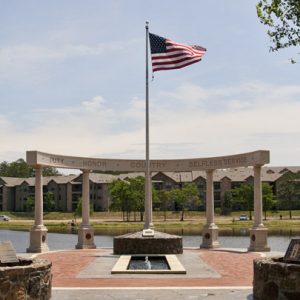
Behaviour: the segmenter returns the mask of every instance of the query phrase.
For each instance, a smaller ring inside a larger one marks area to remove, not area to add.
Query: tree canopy
[[[270,37],[273,44],[271,45],[270,50],[275,51],[292,46],[300,46],[300,0],[260,0],[256,6],[257,10],[257,14],[262,24],[263,24],[269,27],[268,34]]]
[[[252,219],[252,213],[254,201],[254,189],[253,185],[247,184],[242,184],[241,186],[232,190],[231,191],[233,198],[233,203],[239,206],[240,209],[247,210],[249,211],[249,217],[251,221]],[[273,192],[272,187],[267,183],[262,183],[262,194],[263,208],[265,215],[265,220],[266,218],[266,214],[268,210],[273,209],[276,204],[276,199]]]
[[[0,164],[0,176],[7,177],[14,177],[23,178],[34,177],[34,168],[28,165],[24,160],[24,159],[21,158],[17,160],[10,163],[9,163],[5,161],[1,163]],[[57,170],[56,168],[50,167],[43,167],[43,176],[54,176],[61,175]]]
[[[277,187],[277,197],[279,202],[280,208],[288,209],[289,211],[290,219],[292,219],[292,210],[296,207],[299,202],[300,197],[297,191],[299,189],[298,184],[297,178],[299,178],[300,173],[294,174],[290,172],[287,172],[284,176],[279,183]]]
[[[263,209],[265,216],[265,221],[267,218],[267,211],[275,208],[277,201],[272,189],[271,185],[267,183],[262,183],[262,193]]]
[[[249,212],[249,216],[250,220],[252,220],[253,200],[253,186],[249,184],[241,184],[241,186],[232,190],[233,199],[236,205],[237,204],[241,209],[246,210],[250,211]]]
[[[200,205],[201,202],[198,191],[197,186],[195,183],[185,183],[182,188],[178,188],[170,190],[171,197],[175,202],[177,206],[181,209],[181,219],[179,220],[183,221],[184,219],[184,213],[185,209],[193,205]]]
[[[144,177],[139,176],[135,178],[130,178],[124,181],[120,180],[116,180],[109,184],[109,191],[111,198],[111,202],[110,209],[115,210],[121,210],[123,213],[123,218],[125,221],[125,212],[126,214],[126,220],[129,221],[130,219],[130,213],[134,211],[134,218],[136,218],[135,212],[140,212],[140,217],[142,222],[143,217],[145,192],[144,191],[145,181]],[[157,197],[156,192],[153,188],[152,193],[153,203]]]

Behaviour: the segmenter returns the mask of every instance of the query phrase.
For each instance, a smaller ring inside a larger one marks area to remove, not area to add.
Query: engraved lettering
[[[104,168],[106,167],[106,163],[105,161],[93,160],[84,160],[83,163],[83,167],[96,168]]]
[[[64,159],[63,158],[55,157],[50,157],[50,163],[59,164],[63,164],[64,163]]]

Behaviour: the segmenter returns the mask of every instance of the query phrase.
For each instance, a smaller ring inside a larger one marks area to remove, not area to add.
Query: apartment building
[[[67,176],[52,176],[43,178],[43,193],[52,192],[55,203],[55,210],[60,211],[74,211],[82,194],[82,175],[69,175]],[[35,178],[22,178],[0,177],[0,210],[5,211],[25,211],[28,197],[34,197],[35,185]],[[152,181],[156,189],[160,190],[163,189],[169,190],[175,188],[179,188],[186,183],[193,182],[197,185],[200,197],[203,201],[202,206],[205,206],[206,188],[206,171],[193,171],[191,172],[157,172],[152,174]],[[214,193],[215,207],[220,207],[226,191],[239,186],[243,183],[253,184],[253,168],[234,168],[236,169],[216,170],[214,173]],[[140,176],[144,176],[144,173],[132,173],[117,175],[94,173],[90,173],[90,201],[95,211],[103,211],[108,210],[110,203],[108,188],[109,184],[114,180],[125,180],[129,178]],[[262,181],[272,185],[275,195],[277,191],[277,184],[289,174],[295,174],[300,172],[300,167],[262,167]],[[176,209],[176,207],[170,207],[170,209]]]

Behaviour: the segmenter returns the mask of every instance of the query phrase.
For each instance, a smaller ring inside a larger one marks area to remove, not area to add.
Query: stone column
[[[78,242],[76,246],[77,249],[93,249],[97,247],[94,243],[94,229],[91,227],[90,222],[90,194],[89,175],[90,171],[88,170],[82,170],[82,222],[79,229],[78,230]]]
[[[250,247],[247,249],[250,251],[271,251],[267,244],[267,228],[264,227],[262,220],[263,211],[262,202],[262,193],[261,170],[261,165],[255,165],[254,168],[254,222],[253,227],[250,231]]]
[[[30,230],[30,245],[28,249],[27,247],[27,252],[31,252],[38,253],[49,251],[47,243],[47,228],[43,224],[43,185],[42,166],[36,166],[35,169],[35,221],[34,225]]]
[[[206,214],[207,222],[203,229],[202,236],[202,243],[200,247],[201,248],[215,248],[220,247],[220,245],[218,241],[218,228],[216,224],[215,226],[214,219],[214,197],[213,176],[213,171],[215,170],[207,170],[206,173],[207,176],[206,181]]]

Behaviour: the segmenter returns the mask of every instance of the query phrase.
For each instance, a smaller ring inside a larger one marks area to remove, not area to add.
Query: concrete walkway
[[[210,299],[252,299],[253,259],[261,257],[261,253],[238,251],[220,250],[184,249],[184,253],[177,256],[187,271],[187,275],[179,274],[157,275],[143,274],[114,274],[110,273],[119,256],[113,255],[111,249],[98,248],[91,250],[73,250],[50,252],[38,255],[38,257],[51,260],[53,277],[52,283],[53,289],[53,299],[166,299]]]

